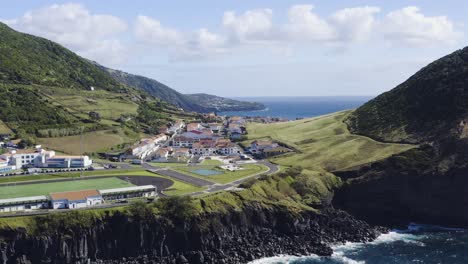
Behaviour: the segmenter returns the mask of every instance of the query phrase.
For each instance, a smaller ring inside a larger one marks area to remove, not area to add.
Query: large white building
[[[92,165],[92,160],[87,156],[56,156],[54,151],[47,151],[43,149],[39,146],[35,149],[30,149],[12,150],[8,153],[0,154],[0,173],[29,166],[40,168],[81,168],[88,167]]]

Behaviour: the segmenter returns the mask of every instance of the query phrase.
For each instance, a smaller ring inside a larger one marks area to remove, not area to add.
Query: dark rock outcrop
[[[52,233],[31,235],[23,230],[3,230],[0,235],[0,263],[138,263],[245,263],[254,259],[282,254],[303,255],[311,254],[330,255],[332,251],[329,245],[332,243],[348,241],[370,241],[380,233],[364,222],[355,219],[343,211],[328,209],[319,214],[313,212],[293,213],[283,208],[269,209],[249,208],[239,212],[232,212],[228,214],[207,215],[175,225],[162,218],[154,218],[150,220],[134,220],[120,213],[110,216],[87,228],[72,228],[68,230],[58,230]]]

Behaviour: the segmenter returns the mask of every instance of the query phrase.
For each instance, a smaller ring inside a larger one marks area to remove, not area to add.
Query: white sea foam
[[[249,264],[288,264],[300,260],[323,260],[327,259],[332,260],[336,263],[349,264],[364,264],[367,262],[355,260],[346,255],[347,253],[358,250],[367,245],[375,245],[400,241],[407,243],[415,244],[419,246],[426,246],[420,240],[423,236],[407,233],[402,230],[397,230],[381,235],[373,241],[368,243],[361,243],[347,242],[343,244],[339,244],[332,246],[333,252],[332,256],[328,257],[322,257],[315,255],[301,257],[285,255],[274,257],[261,259],[250,262]],[[406,231],[417,230],[413,228],[422,228],[415,225],[410,225]]]
[[[282,255],[278,256],[260,259],[249,262],[248,264],[288,264],[298,260],[301,259],[306,258],[304,257],[293,256],[287,255]],[[316,256],[307,256],[307,258],[311,257],[311,258]]]

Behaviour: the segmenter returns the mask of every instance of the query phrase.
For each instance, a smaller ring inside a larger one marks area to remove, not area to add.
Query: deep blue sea
[[[252,111],[241,111],[219,112],[219,115],[253,116],[272,117],[279,117],[292,120],[298,118],[313,117],[343,110],[356,108],[371,99],[373,97],[367,96],[350,96],[328,97],[306,97],[239,97],[234,99],[246,101],[250,101],[262,103],[266,106],[266,110]]]
[[[361,264],[412,264],[416,263],[427,264],[464,264],[468,263],[468,230],[462,229],[454,229],[435,226],[419,225],[413,224],[406,230],[395,230],[387,234],[382,235],[374,241],[370,243],[349,243],[342,245],[337,245],[333,247],[334,251],[333,255],[329,257],[320,257],[315,255],[299,257],[295,256],[281,256],[262,259],[251,262],[251,264]]]

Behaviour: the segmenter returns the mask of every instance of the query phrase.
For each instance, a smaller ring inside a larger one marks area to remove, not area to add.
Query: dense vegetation
[[[21,128],[25,130],[29,133],[35,133],[37,129],[47,127],[66,126],[64,127],[70,126],[77,121],[76,118],[68,114],[64,109],[55,107],[42,98],[37,90],[33,86],[13,85],[0,84],[0,114],[1,120],[9,124],[13,128]]]
[[[428,65],[404,82],[392,90],[379,96],[357,109],[349,118],[347,122],[352,132],[372,137],[381,140],[393,142],[416,142],[431,141],[437,138],[444,137],[456,131],[459,124],[468,114],[468,48],[463,48]]]
[[[0,82],[4,83],[27,84],[38,84],[50,86],[71,87],[78,89],[88,89],[92,86],[98,89],[112,90],[117,91],[125,87],[114,80],[108,75],[90,62],[80,57],[56,43],[45,39],[17,32],[11,29],[3,23],[0,23]]]

